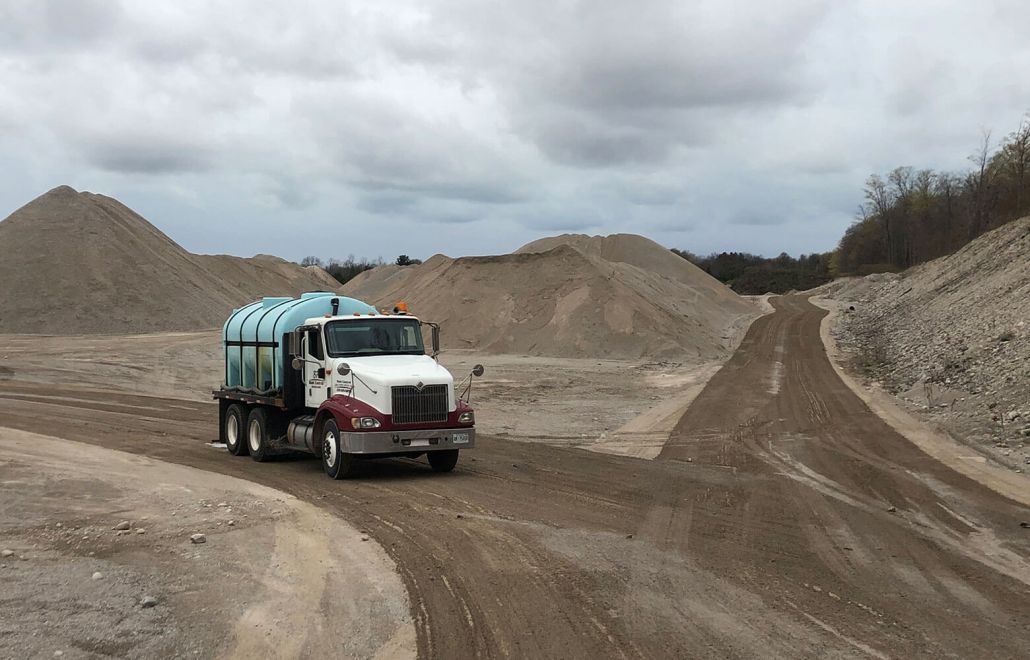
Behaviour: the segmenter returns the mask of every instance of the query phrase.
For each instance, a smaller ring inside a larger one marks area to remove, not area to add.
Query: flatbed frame
[[[249,404],[253,404],[269,406],[278,408],[282,410],[287,410],[283,396],[265,396],[225,389],[225,388],[212,391],[213,399],[218,400],[224,400],[237,401]]]

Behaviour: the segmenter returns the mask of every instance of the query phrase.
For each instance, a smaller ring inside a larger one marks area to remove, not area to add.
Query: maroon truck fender
[[[473,427],[475,424],[462,423],[458,421],[461,414],[474,411],[465,401],[459,399],[455,410],[449,413],[446,421],[433,423],[394,425],[391,417],[364,402],[346,395],[336,394],[322,403],[316,413],[313,437],[321,437],[323,425],[327,419],[333,418],[342,432],[355,431],[351,419],[363,417],[373,417],[379,421],[380,426],[373,429],[364,429],[371,431],[418,430],[420,429]]]

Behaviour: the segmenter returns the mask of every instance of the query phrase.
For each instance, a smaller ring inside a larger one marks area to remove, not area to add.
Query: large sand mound
[[[452,259],[438,254],[418,267],[383,266],[361,274],[344,287],[344,293],[387,308],[403,298],[419,316],[443,324],[445,347],[472,348],[493,352],[574,357],[686,357],[712,359],[731,351],[755,308],[708,275],[657,244],[638,236],[616,236],[580,241],[559,237],[531,244],[512,255]]]
[[[294,295],[306,290],[336,289],[337,281],[319,268],[305,268],[274,257],[261,256],[249,259],[222,255],[210,256],[189,253],[132,210],[112,198],[59,186],[19,209],[0,224],[0,332],[51,334],[115,334],[215,327],[221,324],[232,309],[263,295]]]
[[[516,253],[542,253],[563,245],[569,245],[586,254],[598,257],[608,261],[633,265],[655,274],[679,281],[695,290],[701,295],[729,304],[739,301],[739,297],[729,288],[690,262],[650,239],[634,234],[616,234],[605,236],[591,236],[579,234],[565,234],[559,236],[543,238],[529,243],[518,249]]]

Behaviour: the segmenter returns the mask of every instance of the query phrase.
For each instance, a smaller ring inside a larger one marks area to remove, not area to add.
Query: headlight
[[[361,417],[359,418],[351,418],[352,427],[356,429],[363,429],[378,428],[382,425],[379,420],[373,417]]]
[[[461,413],[458,419],[458,422],[468,424],[474,423],[475,419],[473,411],[468,411]]]

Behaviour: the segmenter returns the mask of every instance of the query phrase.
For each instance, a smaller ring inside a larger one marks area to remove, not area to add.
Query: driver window
[[[317,330],[309,330],[306,334],[306,343],[309,355],[314,359],[320,361],[324,359],[324,354],[321,337],[321,333]]]
[[[386,329],[379,327],[375,327],[372,331],[372,342],[374,347],[379,350],[385,352],[394,350],[390,336]]]

